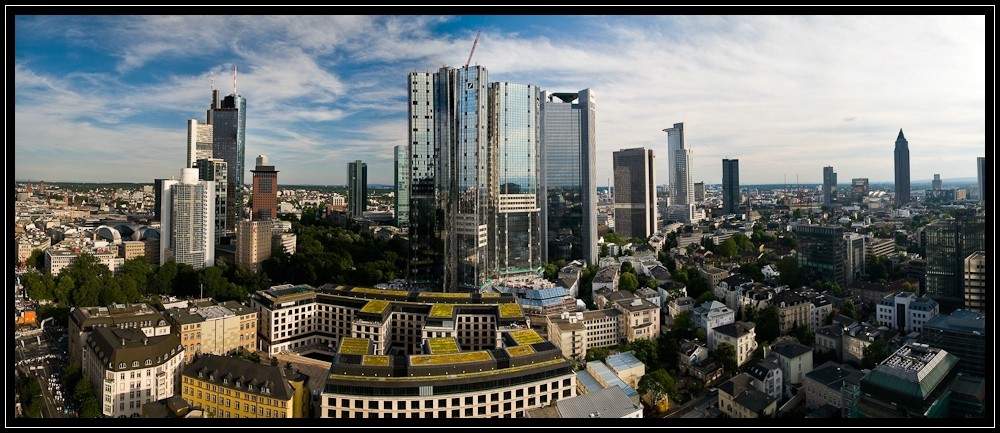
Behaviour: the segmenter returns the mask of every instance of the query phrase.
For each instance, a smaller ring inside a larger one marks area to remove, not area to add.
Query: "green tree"
[[[888,344],[885,340],[878,339],[874,341],[863,349],[863,356],[861,364],[864,369],[873,369],[877,365],[889,357]]]
[[[719,245],[718,245],[716,253],[728,258],[737,255],[738,251],[738,247],[735,240],[731,236]]]
[[[23,273],[19,278],[27,294],[31,299],[40,300],[55,300],[56,289],[56,285],[54,280],[50,274],[41,273],[36,271],[31,271]]]
[[[620,272],[623,276],[626,273],[630,273],[634,275],[636,274],[634,267],[630,261],[626,261],[622,263],[621,264],[620,268]]]
[[[600,361],[604,361],[609,355],[609,350],[604,347],[597,347],[588,349],[585,358],[587,362],[596,360]]]
[[[769,305],[756,312],[754,320],[756,337],[758,342],[771,342],[780,336],[780,320],[777,308],[772,305]]]
[[[72,277],[68,275],[59,275],[55,289],[55,301],[61,305],[71,305],[71,298],[76,286]]]
[[[38,249],[34,249],[29,256],[25,261],[25,265],[29,268],[33,268],[40,271],[44,271],[45,267],[45,255],[43,251]]]
[[[794,288],[800,287],[805,284],[805,276],[799,266],[798,259],[793,256],[786,256],[778,261],[775,265],[776,270],[780,273],[779,279],[782,283]]]
[[[737,366],[737,360],[735,348],[731,343],[719,343],[715,351],[714,356],[721,364],[726,371],[731,373],[736,372]]]
[[[716,301],[717,299],[713,293],[709,291],[706,291],[699,296],[696,301],[696,305],[701,305],[707,302]]]
[[[790,335],[791,335],[797,339],[799,343],[809,346],[813,346],[815,339],[815,334],[809,330],[808,326],[804,325],[799,325],[794,327]]]
[[[634,273],[622,273],[619,280],[619,290],[634,292],[638,288],[639,284],[637,279]]]
[[[855,320],[857,320],[858,315],[854,303],[849,299],[844,301],[842,310],[840,313]]]
[[[679,313],[675,316],[671,330],[675,334],[677,339],[689,339],[693,337],[693,329],[692,331],[693,324],[692,313],[690,310],[686,310]]]
[[[177,263],[171,260],[160,266],[153,274],[151,287],[157,294],[168,295],[172,295],[174,292],[174,280],[177,275]]]
[[[661,368],[645,375],[641,378],[638,384],[638,392],[641,394],[648,394],[652,402],[656,404],[663,400],[664,397],[671,396],[676,396],[677,392],[674,378],[670,376],[668,372]]]
[[[620,352],[633,351],[635,357],[646,365],[652,368],[659,365],[659,352],[656,339],[643,339],[630,342],[626,342],[619,346]]]

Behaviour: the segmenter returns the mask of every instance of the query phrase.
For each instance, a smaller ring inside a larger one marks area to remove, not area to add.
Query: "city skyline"
[[[611,153],[621,148],[644,147],[666,153],[662,129],[683,122],[693,157],[693,182],[721,183],[720,159],[739,156],[741,184],[820,183],[823,166],[834,166],[841,178],[870,178],[872,183],[889,182],[894,136],[902,128],[909,142],[911,179],[973,178],[985,145],[985,16],[359,16],[17,16],[14,20],[15,179],[92,182],[148,182],[173,176],[186,164],[187,120],[202,117],[212,85],[226,96],[239,81],[238,93],[248,100],[245,155],[267,154],[281,166],[284,184],[341,184],[347,162],[362,159],[372,166],[372,184],[393,184],[393,147],[407,142],[405,71],[434,71],[443,64],[459,67],[467,61],[476,31],[483,30],[470,62],[488,69],[492,81],[529,82],[546,91],[591,88],[597,95],[597,186],[604,187],[612,176]],[[667,164],[659,164],[656,177],[667,180]],[[251,37],[236,31],[251,26],[257,31]],[[584,33],[564,29],[587,27]]]

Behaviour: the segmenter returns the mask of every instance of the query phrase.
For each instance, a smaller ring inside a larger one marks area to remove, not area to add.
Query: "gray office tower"
[[[620,150],[613,153],[614,190],[614,211],[615,231],[625,238],[637,237],[646,239],[657,231],[657,199],[655,185],[654,151],[641,148],[633,148]]]
[[[674,124],[672,128],[663,129],[668,135],[668,172],[672,205],[687,205],[695,203],[694,197],[693,178],[690,168],[691,164],[691,150],[685,145],[683,122]]]
[[[209,114],[209,122],[212,126],[213,136],[213,157],[224,160],[227,165],[227,186],[226,231],[230,234],[234,233],[237,221],[245,219],[244,187],[246,104],[246,99],[236,93],[234,84],[234,93],[219,101],[218,96],[218,91],[213,91],[213,99]]]
[[[741,199],[739,179],[739,159],[722,159],[722,184],[723,214],[738,214],[741,203]]]
[[[895,177],[894,181],[895,197],[895,205],[900,206],[910,203],[910,167],[908,143],[901,128],[895,143],[894,157]]]
[[[980,203],[985,206],[986,202],[987,192],[987,185],[985,182],[985,157],[977,157],[977,172],[978,176],[979,198]]]
[[[823,206],[831,206],[834,200],[835,193],[837,189],[837,175],[833,170],[833,166],[827,166],[823,168]]]
[[[542,93],[541,128],[541,187],[545,194],[542,203],[542,257],[547,261],[584,259],[589,264],[596,264],[598,258],[596,196],[596,174],[595,95],[592,90],[587,89],[574,93]]]
[[[220,244],[221,237],[226,234],[227,200],[228,194],[227,163],[223,160],[219,158],[208,158],[195,161],[194,166],[198,171],[198,180],[213,181],[215,186],[215,211],[214,242],[216,245]]]
[[[396,223],[396,227],[402,228],[409,227],[409,211],[410,177],[409,146],[403,145],[399,145],[394,147],[394,156],[395,162],[394,167],[394,212]]]
[[[361,218],[367,209],[368,190],[367,192],[367,164],[359,160],[348,163],[348,177],[347,181],[348,193],[348,214],[352,217]]]
[[[926,294],[941,304],[943,312],[956,308],[961,308],[964,302],[965,266],[965,259],[976,251],[985,251],[985,218],[981,215],[976,215],[974,211],[963,209],[955,211],[955,217],[935,220],[924,228],[927,261],[926,284]]]
[[[433,73],[412,72],[408,76],[409,104],[410,212],[408,281],[413,288],[450,292],[481,292],[500,280],[535,276],[541,272],[541,214],[539,181],[540,161],[539,153],[541,97],[537,86],[504,82],[488,83],[488,70],[478,65],[459,68],[444,67]]]

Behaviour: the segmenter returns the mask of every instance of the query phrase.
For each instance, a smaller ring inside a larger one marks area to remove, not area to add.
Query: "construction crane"
[[[482,30],[478,31],[471,50],[470,49],[470,54],[467,61],[464,67],[468,67],[471,61],[472,56],[473,54],[481,32],[481,31]]]

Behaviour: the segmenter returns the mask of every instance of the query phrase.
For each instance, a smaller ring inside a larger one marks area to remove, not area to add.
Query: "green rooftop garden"
[[[517,372],[559,364],[568,363],[564,358],[558,358],[547,361],[537,362],[530,364],[516,367],[478,372],[461,373],[455,374],[420,376],[394,377],[377,377],[349,375],[345,372],[344,374],[329,374],[328,379],[345,379],[370,382],[400,382],[404,383],[418,381],[437,381],[441,380],[443,376],[452,379],[471,379],[504,373]]]
[[[528,345],[523,345],[519,346],[515,346],[506,348],[507,353],[512,357],[515,357],[529,355],[535,353],[534,349]]]
[[[389,305],[389,302],[384,300],[370,300],[360,311],[364,313],[369,313],[380,314],[384,312]]]
[[[386,355],[364,355],[361,364],[367,366],[390,366],[390,357]]]
[[[471,294],[465,293],[456,293],[434,292],[421,292],[417,297],[426,298],[454,298],[467,299],[471,297]]]
[[[433,304],[430,310],[429,317],[434,318],[450,318],[453,316],[454,304]]]
[[[384,295],[389,295],[406,297],[410,293],[406,291],[394,290],[380,289],[370,288],[356,287],[351,289],[351,293],[362,293]]]
[[[526,330],[521,330],[509,332],[508,335],[510,335],[518,345],[528,345],[538,343],[546,341],[538,335],[536,331],[529,329]]]
[[[470,352],[454,353],[450,354],[414,355],[409,357],[410,361],[410,365],[414,366],[429,365],[441,365],[489,361],[493,359],[487,351],[472,351]]]
[[[344,338],[341,343],[339,353],[351,355],[368,355],[369,351],[370,340],[358,338]]]
[[[453,338],[432,338],[428,339],[429,354],[446,354],[459,353],[460,350],[455,339]]]
[[[500,317],[506,318],[515,317],[522,317],[523,313],[519,304],[515,302],[516,303],[506,303],[498,305],[499,309]]]

